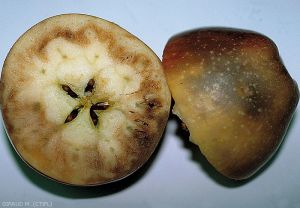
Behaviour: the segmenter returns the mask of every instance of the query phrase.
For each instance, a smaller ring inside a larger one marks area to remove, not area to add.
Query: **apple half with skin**
[[[124,178],[142,166],[149,158],[155,149],[164,131],[169,113],[171,96],[165,78],[161,62],[151,49],[137,38],[117,25],[102,19],[86,15],[68,14],[49,18],[37,24],[20,37],[9,52],[3,67],[0,92],[1,108],[7,132],[13,145],[18,153],[26,163],[44,175],[63,183],[75,185],[98,185]]]
[[[187,32],[175,36],[168,41],[163,54],[163,64],[168,84],[175,103],[173,111],[186,125],[190,133],[190,140],[199,146],[200,150],[211,164],[221,173],[230,178],[239,180],[248,178],[256,172],[272,155],[277,149],[282,141],[299,99],[298,87],[286,70],[279,56],[277,47],[270,39],[258,33],[236,29],[218,28],[207,28]]]

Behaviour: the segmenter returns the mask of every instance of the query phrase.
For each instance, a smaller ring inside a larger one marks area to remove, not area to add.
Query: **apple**
[[[0,94],[1,108],[6,129],[12,144],[22,159],[34,169],[43,174],[57,181],[67,184],[87,186],[104,184],[124,178],[135,171],[147,161],[155,149],[164,131],[169,113],[171,96],[165,78],[161,62],[151,49],[133,35],[115,24],[93,16],[74,14],[67,14],[49,18],[35,25],[19,38],[10,51],[5,61],[2,72]]]
[[[239,180],[248,178],[267,162],[281,144],[299,100],[299,94],[297,84],[291,77],[281,61],[278,50],[274,42],[267,37],[258,33],[244,30],[224,28],[205,28],[182,33],[170,39],[165,47],[163,55],[163,64],[168,84],[175,103],[173,113],[177,115],[188,128],[190,135],[190,141],[196,144],[207,159],[219,172],[230,178]]]

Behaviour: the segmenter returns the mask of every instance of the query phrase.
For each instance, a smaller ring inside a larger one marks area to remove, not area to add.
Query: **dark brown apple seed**
[[[67,95],[69,95],[73,98],[78,98],[78,95],[67,85],[62,85],[62,89],[66,92],[69,94]]]

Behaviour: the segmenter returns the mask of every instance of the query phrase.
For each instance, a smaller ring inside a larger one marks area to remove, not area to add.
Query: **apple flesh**
[[[171,98],[160,59],[143,42],[122,28],[108,21],[92,16],[76,14],[66,14],[49,18],[35,25],[19,38],[10,51],[6,59],[3,67],[0,85],[0,105],[5,125],[12,144],[23,160],[40,173],[62,183],[83,186],[90,186],[99,185],[122,179],[131,174],[147,162],[160,140],[168,118]]]
[[[163,64],[168,84],[175,103],[173,111],[186,125],[190,133],[190,140],[199,146],[200,150],[211,164],[221,173],[230,178],[239,180],[248,178],[256,172],[272,155],[277,149],[282,141],[298,102],[299,96],[297,84],[291,77],[281,61],[276,45],[267,37],[254,32],[235,29],[215,28],[205,28],[180,34],[170,39],[165,47],[163,55]]]

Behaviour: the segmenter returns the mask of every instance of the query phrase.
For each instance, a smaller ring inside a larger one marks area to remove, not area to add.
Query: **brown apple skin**
[[[299,91],[296,83],[291,77],[281,61],[277,47],[270,38],[254,32],[236,29],[218,28],[205,28],[179,34],[168,41],[163,54],[163,64],[169,87],[175,103],[173,112],[178,115],[186,125],[190,133],[190,140],[199,146],[201,151],[212,165],[221,173],[230,178],[240,180],[251,176],[270,159],[281,143],[297,105],[299,98]]]

